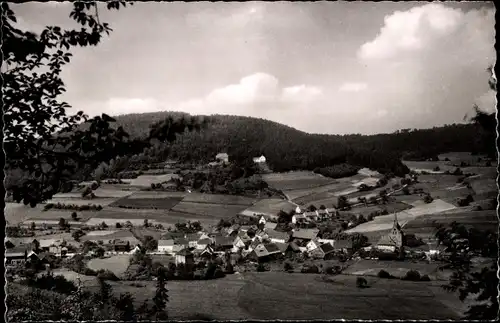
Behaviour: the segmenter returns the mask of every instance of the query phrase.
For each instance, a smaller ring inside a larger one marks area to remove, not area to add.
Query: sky
[[[160,111],[181,111],[193,114],[227,114],[257,117],[279,122],[310,133],[346,134],[353,133],[367,134],[386,133],[408,128],[424,128],[462,122],[465,115],[472,113],[474,104],[487,111],[495,111],[495,95],[489,89],[487,67],[496,62],[494,19],[495,8],[492,4],[476,2],[268,2],[151,2],[135,4],[117,11],[107,11],[101,2],[99,14],[100,19],[109,23],[113,31],[96,47],[74,48],[72,61],[64,67],[62,76],[68,90],[61,98],[72,106],[71,112],[82,110],[90,116],[105,113],[112,115]],[[19,28],[40,33],[46,25],[79,28],[69,17],[72,4],[49,2],[43,3],[30,2],[11,6],[17,16]]]

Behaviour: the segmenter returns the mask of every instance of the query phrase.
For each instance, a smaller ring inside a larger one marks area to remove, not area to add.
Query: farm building
[[[231,237],[218,236],[215,238],[214,245],[216,251],[221,250],[228,250],[232,248],[234,239]]]
[[[208,245],[206,248],[201,251],[199,255],[201,258],[208,259],[212,259],[214,257],[215,253],[214,249],[210,246]]]
[[[303,214],[294,214],[292,217],[292,223],[295,224],[302,224],[308,222],[308,221],[305,215]]]
[[[268,229],[270,230],[266,230],[267,237],[271,242],[276,243],[287,243],[290,237],[288,233],[284,232],[277,231],[272,229]]]
[[[198,250],[202,250],[206,248],[206,247],[212,243],[212,240],[208,238],[204,238],[197,241],[196,244],[195,248]]]
[[[229,161],[229,157],[227,153],[220,153],[216,155],[215,160],[219,162],[226,163],[230,162]]]
[[[323,244],[316,248],[310,251],[310,256],[313,258],[319,259],[323,259],[328,258],[334,254],[335,250],[333,246],[327,243]]]
[[[174,245],[174,241],[173,239],[163,240],[163,239],[158,241],[158,252],[171,253],[173,253]]]
[[[188,242],[189,249],[190,248],[195,248],[197,244],[201,237],[201,233],[194,233],[186,235],[186,239]]]
[[[129,252],[131,249],[130,242],[119,239],[117,239],[113,241],[113,247],[115,252]]]
[[[317,239],[313,239],[308,242],[307,241],[306,247],[308,252],[312,252],[310,251],[317,249],[321,244]]]
[[[16,247],[10,248],[5,250],[5,258],[6,264],[12,264],[23,263],[27,260],[28,254],[31,251],[28,245],[21,245]]]
[[[327,243],[331,244],[333,247],[335,243],[335,240],[331,239],[317,239],[318,242],[322,244]]]
[[[302,212],[301,208],[298,206],[297,206],[295,210],[296,215],[297,214],[301,214]]]
[[[185,248],[176,253],[175,258],[175,263],[176,265],[183,264],[190,265],[194,264],[194,256],[192,252]]]
[[[249,258],[259,262],[266,261],[273,259],[281,255],[281,251],[280,248],[275,244],[271,243],[269,244],[260,244],[256,246],[253,250],[248,256]]]
[[[265,163],[266,161],[266,159],[264,155],[259,156],[261,157],[254,157],[253,160],[254,163]]]
[[[296,229],[293,231],[292,238],[295,239],[304,240],[308,241],[313,239],[316,238],[319,232],[319,230],[317,229]]]
[[[352,251],[352,241],[348,240],[336,240],[334,244],[334,248],[337,253],[350,254]]]

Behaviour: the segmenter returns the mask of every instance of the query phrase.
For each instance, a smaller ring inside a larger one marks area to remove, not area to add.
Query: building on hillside
[[[343,254],[351,254],[353,250],[353,245],[351,240],[346,240],[348,239],[344,240],[336,240],[333,246],[335,250],[336,253]]]
[[[262,215],[259,220],[259,224],[261,224],[265,225],[267,221],[265,216],[263,215]]]
[[[229,162],[229,157],[227,153],[220,153],[216,155],[215,160],[222,163],[226,163],[225,164]]]
[[[310,252],[313,250],[317,249],[321,244],[317,239],[313,239],[309,241],[308,241],[306,245],[307,251]]]
[[[196,248],[197,243],[200,239],[201,237],[201,233],[191,233],[193,234],[188,234],[186,235],[186,239],[188,242],[188,247],[191,248]]]
[[[200,256],[201,258],[206,259],[213,259],[215,256],[215,252],[213,248],[209,245],[208,245],[201,251]]]
[[[282,232],[271,229],[267,230],[266,229],[267,239],[268,239],[273,243],[283,243],[283,244],[288,242],[290,238],[290,235],[286,232]]]
[[[158,241],[158,252],[165,253],[173,253],[174,245],[174,240],[172,239],[164,240],[162,239]]]
[[[197,241],[196,244],[195,248],[198,250],[203,250],[208,246],[211,244],[212,244],[212,240],[208,238],[204,238]]]
[[[309,253],[312,258],[321,259],[327,259],[331,258],[334,254],[335,250],[333,246],[327,243],[326,244],[322,244],[318,247],[310,251]]]
[[[217,236],[215,239],[214,244],[214,250],[217,251],[223,251],[227,250],[232,249],[233,245],[234,238],[232,237]]]
[[[177,265],[181,264],[190,265],[194,264],[194,257],[193,253],[186,248],[185,248],[176,253],[175,258],[175,264]]]
[[[295,210],[296,215],[297,214],[301,214],[302,212],[301,208],[297,205],[296,209]]]
[[[307,241],[311,240],[316,238],[319,232],[319,230],[317,229],[296,229],[293,231],[292,238],[295,239]]]
[[[308,221],[305,215],[303,214],[294,214],[292,217],[292,224],[298,225],[300,224],[304,224],[308,222]]]
[[[261,262],[270,260],[278,258],[281,254],[281,250],[280,249],[276,244],[271,243],[269,244],[260,244],[256,246],[253,250],[248,256],[251,259],[255,261]]]
[[[393,227],[390,232],[390,233],[381,237],[377,244],[377,249],[383,252],[392,252],[396,253],[401,252],[403,248],[404,234],[397,220],[397,213],[394,213],[394,220]]]
[[[255,157],[253,158],[253,162],[258,164],[261,163],[265,163],[266,161],[266,159],[264,155],[259,156],[261,157]]]
[[[117,239],[113,241],[113,247],[115,252],[129,252],[131,249],[130,243],[128,241],[120,240],[122,239]]]
[[[7,265],[12,264],[17,264],[26,262],[27,258],[28,258],[28,254],[31,250],[28,245],[22,245],[15,247],[6,249],[4,257],[5,257],[5,262]]]

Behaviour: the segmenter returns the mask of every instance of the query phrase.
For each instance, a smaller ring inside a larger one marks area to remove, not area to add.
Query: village
[[[72,213],[70,219],[59,218],[58,224],[38,223],[26,221],[21,225],[11,227],[6,236],[6,262],[8,270],[21,266],[28,266],[32,262],[50,269],[61,267],[78,254],[88,261],[95,258],[112,260],[114,256],[132,256],[136,254],[148,255],[160,263],[191,268],[192,272],[206,270],[208,262],[217,264],[223,272],[228,274],[252,271],[276,271],[312,273],[327,272],[341,273],[355,259],[423,262],[428,263],[439,259],[439,255],[446,249],[432,238],[424,241],[413,234],[406,234],[398,220],[398,213],[376,212],[368,216],[371,221],[377,216],[392,217],[392,227],[374,241],[355,231],[357,226],[367,222],[363,215],[354,216],[349,210],[356,207],[369,208],[369,204],[390,204],[390,196],[408,193],[410,187],[419,181],[416,173],[396,181],[392,178],[392,187],[387,186],[387,180],[375,172],[364,169],[359,172],[362,176],[362,180],[351,185],[355,189],[343,190],[346,195],[362,192],[366,195],[348,198],[341,194],[335,206],[316,205],[300,206],[292,201],[287,211],[280,210],[274,214],[270,212],[253,212],[246,210],[207,228],[196,221],[179,222],[172,228],[144,218],[141,225],[127,221],[115,220],[114,224],[108,224],[104,221],[95,225],[88,225],[78,222],[76,211]],[[227,154],[221,153],[207,167],[212,168],[230,164]],[[429,195],[417,190],[423,204],[432,203],[432,198],[428,202]],[[253,158],[255,164],[265,168],[265,156]],[[176,164],[170,160],[164,168],[171,170]],[[384,186],[389,188],[372,193],[368,192]],[[136,279],[136,275],[128,275],[129,279]],[[84,191],[93,191],[85,186]]]

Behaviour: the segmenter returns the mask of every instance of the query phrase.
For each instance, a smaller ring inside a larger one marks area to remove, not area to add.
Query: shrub
[[[257,272],[262,272],[266,271],[266,269],[264,265],[265,264],[260,263],[259,265],[258,263],[257,270],[256,268]]]
[[[366,279],[363,277],[357,277],[356,282],[356,286],[359,288],[363,288],[367,287],[368,284]]]
[[[432,196],[430,194],[426,194],[424,197],[423,201],[426,203],[431,203],[433,200]]]
[[[380,270],[377,275],[380,278],[387,278],[389,279],[394,277],[388,272],[384,270]]]
[[[418,271],[414,270],[409,270],[405,275],[405,276],[401,278],[402,280],[415,281],[420,281],[421,277],[420,273]]]
[[[71,214],[71,218],[74,220],[77,220],[78,217],[76,212],[72,212]]]
[[[341,267],[339,266],[335,266],[331,267],[327,267],[325,270],[325,273],[331,275],[335,275],[340,274],[341,270]]]
[[[121,223],[117,222],[115,225],[117,229],[118,227],[118,229],[122,227]]]
[[[293,266],[288,262],[285,262],[284,265],[284,269],[285,271],[289,271],[293,270]]]
[[[50,209],[54,207],[54,204],[53,203],[49,203],[45,205],[44,208],[45,211]]]
[[[99,270],[97,274],[97,278],[105,280],[115,281],[119,281],[119,279],[112,271],[108,270]]]
[[[427,275],[423,275],[420,279],[420,281],[430,281],[431,280],[429,276]]]
[[[303,266],[302,270],[301,268],[301,273],[311,273],[315,274],[319,273],[319,268],[317,266],[313,265],[311,266]]]

